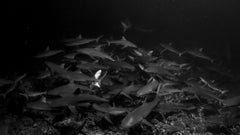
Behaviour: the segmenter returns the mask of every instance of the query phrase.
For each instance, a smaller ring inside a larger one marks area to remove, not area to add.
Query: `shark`
[[[115,44],[116,45],[120,45],[124,47],[122,48],[132,47],[130,48],[135,48],[138,46],[136,45],[132,42],[128,40],[123,36],[122,37],[122,38],[118,40],[115,40],[107,41],[108,45]]]
[[[120,22],[122,27],[122,32],[125,33],[130,29],[133,29],[137,31],[146,33],[153,32],[153,30],[148,28],[146,28],[143,26],[134,26],[131,22],[129,18],[125,19]]]
[[[69,39],[63,41],[66,43],[66,46],[79,46],[94,42],[97,42],[98,44],[99,40],[105,35],[101,35],[95,38],[83,38],[81,34],[77,37],[72,39]]]
[[[120,22],[123,30],[123,34],[124,33],[129,29],[133,26],[132,25],[129,19],[125,19]]]
[[[61,50],[51,50],[49,46],[46,47],[48,48],[44,49],[46,50],[40,53],[35,56],[37,58],[46,58],[57,55],[65,51]]]
[[[167,50],[176,54],[180,56],[183,54],[172,46],[172,43],[168,44],[166,44],[160,43],[161,47],[163,47],[163,49],[160,53],[162,54],[163,52],[167,51]]]
[[[215,60],[214,59],[210,57],[205,54],[204,55],[203,48],[199,48],[201,49],[188,49],[183,52],[182,53],[182,54],[187,53],[195,57],[206,60],[210,61],[212,64]]]

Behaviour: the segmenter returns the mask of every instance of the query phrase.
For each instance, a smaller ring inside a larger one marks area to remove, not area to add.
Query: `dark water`
[[[6,37],[3,38],[7,41],[1,48],[1,61],[3,70],[20,70],[29,67],[34,61],[31,56],[42,50],[48,45],[55,47],[59,46],[58,41],[65,37],[77,36],[80,32],[86,37],[94,37],[103,34],[107,36],[111,36],[118,37],[122,35],[120,21],[127,18],[132,22],[133,26],[141,26],[155,30],[151,33],[139,32],[133,29],[128,31],[125,35],[128,39],[136,43],[140,46],[147,48],[156,47],[161,42],[173,42],[177,48],[183,48],[189,46],[197,46],[202,47],[228,61],[230,67],[238,71],[239,51],[239,41],[240,23],[239,0],[185,0],[131,0],[72,0],[64,1],[64,0],[26,1],[14,1],[8,2],[6,25],[1,27],[6,28]]]

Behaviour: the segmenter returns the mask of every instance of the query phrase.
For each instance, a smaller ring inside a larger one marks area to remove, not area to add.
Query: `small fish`
[[[165,51],[167,50],[176,54],[180,56],[183,54],[177,50],[178,49],[173,48],[171,43],[169,44],[164,44],[160,43],[160,44],[164,49],[160,52],[161,54]]]
[[[137,124],[143,120],[144,120],[144,118],[148,116],[158,103],[160,99],[156,97],[153,101],[148,103],[144,103],[140,106],[133,110],[132,112],[128,113],[126,117],[122,120],[121,125],[122,127],[126,129],[131,127]]]
[[[123,35],[122,39],[118,40],[107,41],[110,46],[112,44],[119,45],[123,46],[123,48],[131,47],[132,48],[136,48],[137,46],[133,43],[130,41],[128,41]]]
[[[93,48],[84,48],[82,49],[78,49],[77,52],[88,55],[92,57],[99,57],[104,59],[108,59],[112,61],[115,61],[112,57],[105,53]]]
[[[93,104],[92,106],[95,110],[106,113],[113,115],[120,115],[127,112],[127,109],[125,108],[113,107],[107,106],[109,107],[101,105]]]
[[[66,46],[78,46],[87,44],[93,42],[99,42],[99,40],[105,35],[102,35],[96,38],[83,38],[81,35],[81,34],[75,39],[71,39],[65,40],[66,43],[67,41]]]
[[[138,90],[136,95],[138,96],[142,96],[150,93],[154,91],[157,87],[159,83],[158,81],[153,78],[150,83],[149,83],[146,85],[142,87]]]
[[[64,52],[63,50],[50,50],[49,45],[46,50],[43,52],[35,56],[37,58],[46,58],[57,55],[58,54]]]

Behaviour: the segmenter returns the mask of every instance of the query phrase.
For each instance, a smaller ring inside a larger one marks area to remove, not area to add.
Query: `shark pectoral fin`
[[[145,119],[144,120],[143,118],[142,123],[152,128],[153,129],[155,129],[155,126],[151,123]]]
[[[104,119],[111,124],[113,124],[112,120],[110,118],[109,114],[105,115],[104,114]]]
[[[130,99],[132,99],[132,97],[131,97],[127,94],[124,92],[119,93]]]
[[[160,55],[161,54],[167,50],[165,47],[164,49],[160,51]]]
[[[69,105],[68,108],[71,112],[73,114],[78,114],[78,110],[77,112],[76,106],[72,105]]]

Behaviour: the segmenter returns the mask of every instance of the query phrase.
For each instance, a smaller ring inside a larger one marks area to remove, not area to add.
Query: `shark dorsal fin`
[[[48,45],[45,50],[46,52],[49,51],[50,51],[50,47]]]
[[[100,51],[101,51],[101,46],[98,46],[94,48],[95,50]]]
[[[203,52],[203,48],[199,48],[199,52]]]
[[[153,52],[153,50],[150,50],[147,54],[147,55],[152,56]]]
[[[126,40],[124,41],[128,40],[123,36],[122,35],[122,40]]]
[[[77,37],[77,39],[82,39],[83,38],[81,34],[80,33]]]
[[[143,65],[139,64],[138,65],[141,70],[144,70],[145,68]]]

